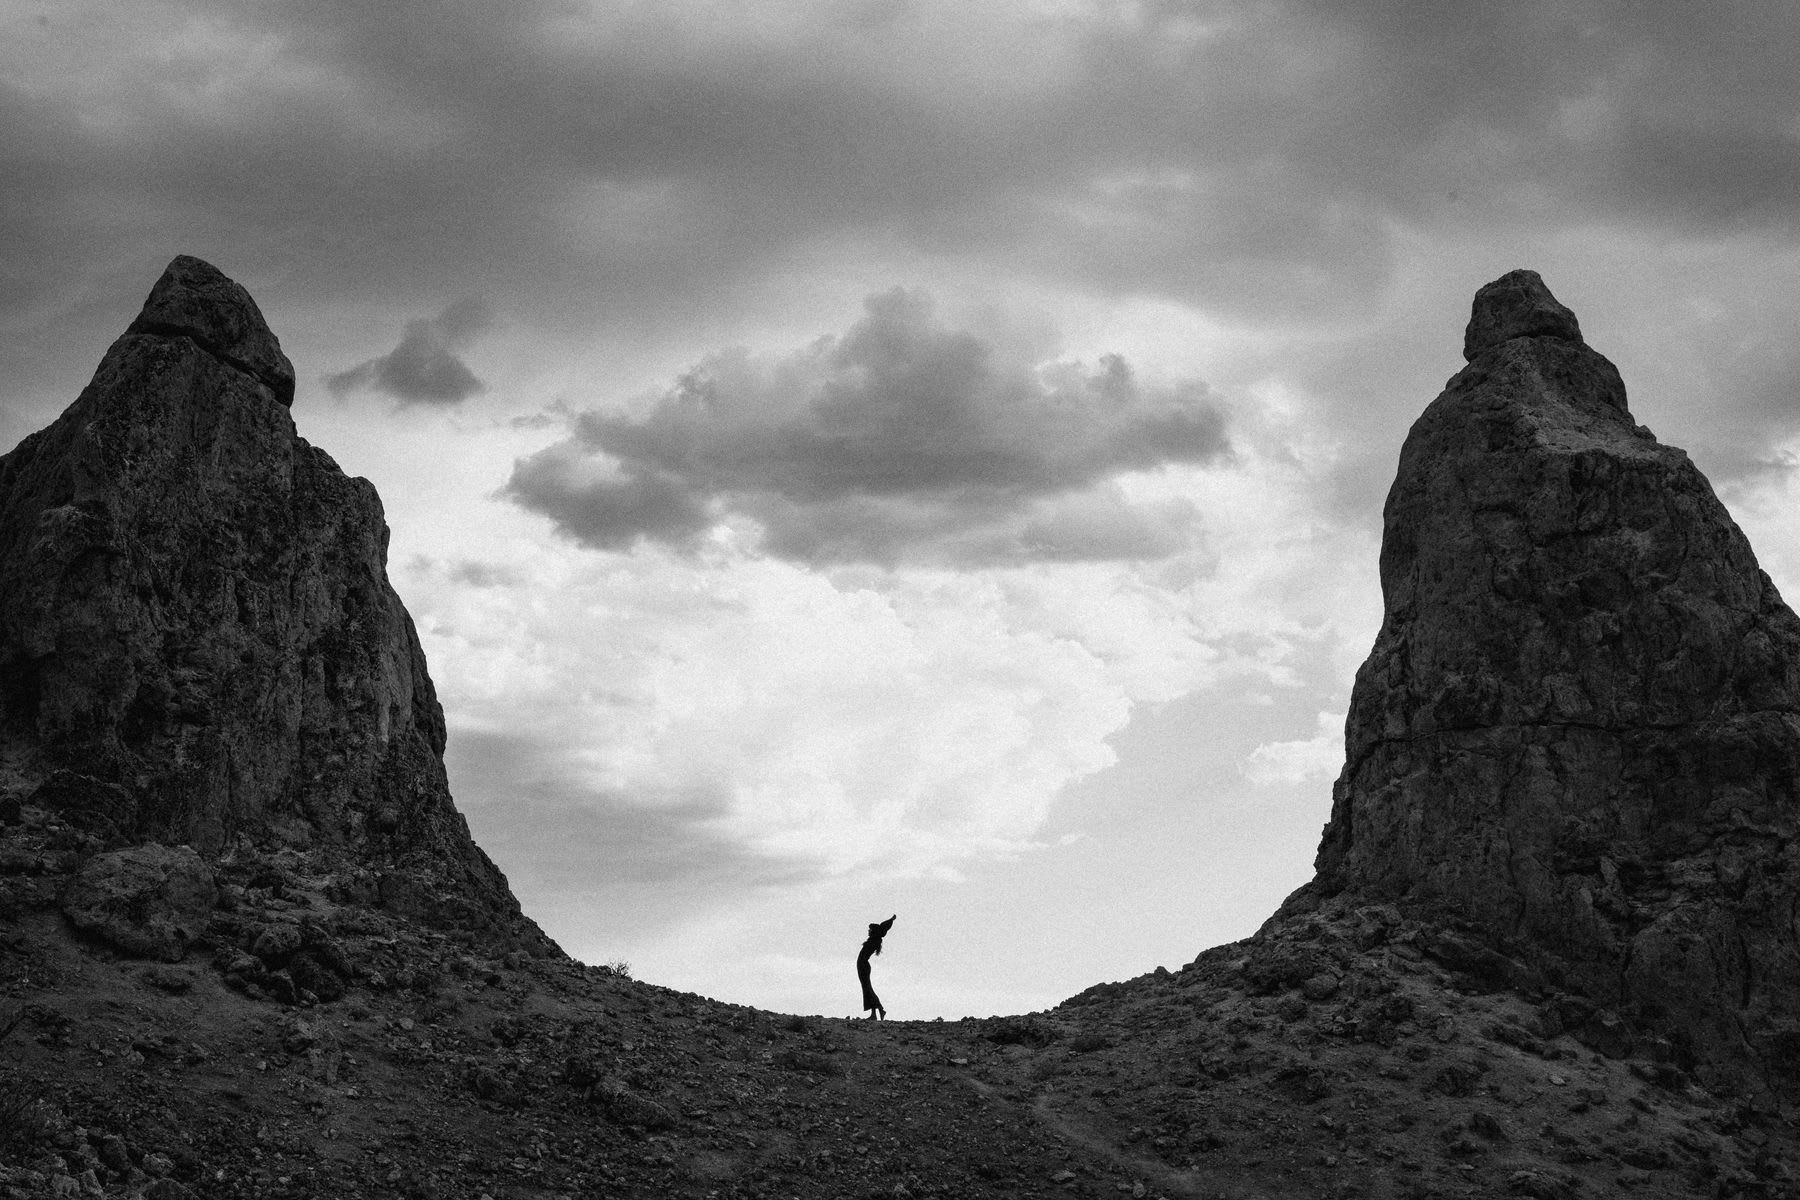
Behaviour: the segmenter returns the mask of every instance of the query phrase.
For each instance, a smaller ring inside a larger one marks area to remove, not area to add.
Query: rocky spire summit
[[[1521,269],[1510,272],[1479,289],[1473,302],[1471,316],[1465,332],[1464,358],[1469,361],[1509,340],[1520,337],[1547,336],[1579,344],[1583,341],[1575,314],[1556,300],[1535,271]]]
[[[1617,1010],[1626,1025],[1667,1040],[1676,1058],[1726,1075],[1800,1068],[1800,673],[1800,624],[1756,562],[1748,543],[1690,459],[1633,422],[1617,369],[1581,341],[1576,321],[1531,271],[1515,271],[1479,290],[1464,345],[1469,362],[1419,418],[1406,439],[1385,509],[1380,571],[1386,609],[1378,638],[1356,681],[1346,725],[1346,760],[1317,859],[1317,878],[1283,912],[1325,895],[1388,902],[1470,932],[1511,962],[1515,982],[1580,993]]]
[[[285,406],[292,404],[295,383],[293,367],[247,291],[207,262],[183,254],[173,259],[152,289],[138,317],[130,325],[126,333],[172,337],[186,337],[211,354],[243,370],[265,384],[278,402]]]

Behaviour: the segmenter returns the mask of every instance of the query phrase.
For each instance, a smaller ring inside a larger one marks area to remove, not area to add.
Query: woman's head
[[[868,926],[868,936],[878,939],[882,938],[885,932],[882,925],[878,923],[870,923]]]

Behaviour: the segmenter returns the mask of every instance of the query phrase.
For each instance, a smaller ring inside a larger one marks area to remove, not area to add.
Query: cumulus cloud
[[[424,644],[449,715],[458,800],[492,808],[492,824],[503,824],[513,796],[534,806],[531,823],[551,828],[560,809],[572,828],[617,828],[633,845],[676,847],[690,839],[700,859],[740,879],[762,871],[820,878],[862,869],[916,876],[1028,850],[1062,788],[1114,761],[1108,739],[1127,724],[1134,706],[1178,697],[1212,669],[1218,655],[1202,642],[1182,601],[1116,564],[1080,564],[978,573],[847,571],[837,578],[802,565],[743,555],[693,559],[652,550],[631,559],[559,555],[546,548],[504,564],[510,583],[470,587],[451,560],[430,564],[409,582]],[[683,871],[673,854],[657,860],[656,871]]]
[[[1115,762],[1114,741],[1140,711],[1212,686],[1229,695],[1327,690],[1366,650],[1380,612],[1373,543],[1323,522],[1306,497],[1304,464],[1246,445],[1228,464],[1175,466],[1122,487],[1131,502],[1183,494],[1220,527],[1203,548],[1154,562],[1062,561],[966,570],[848,565],[821,569],[726,540],[692,555],[650,543],[631,555],[570,554],[549,537],[519,537],[486,553],[477,574],[452,546],[410,574],[405,584],[449,719],[458,799],[481,800],[471,819],[485,838],[526,838],[499,830],[515,793],[534,807],[518,820],[548,831],[560,820],[596,844],[616,825],[622,845],[674,848],[691,839],[696,867],[753,887],[761,880],[936,875],[1033,852],[1061,795]],[[1250,769],[1267,778],[1304,776],[1304,756],[1293,746],[1261,750]],[[671,881],[685,868],[674,853],[656,860]],[[465,777],[474,759],[491,763],[487,782]],[[1323,728],[1314,756],[1341,752]]]
[[[408,322],[401,342],[387,354],[363,362],[343,372],[327,375],[324,381],[331,392],[339,397],[364,389],[383,392],[406,404],[453,406],[485,390],[485,385],[455,353],[491,326],[492,314],[484,300],[465,298],[451,304],[436,317]]]
[[[769,361],[738,351],[715,354],[687,373],[642,416],[586,411],[575,418],[568,438],[516,463],[504,493],[523,506],[550,516],[562,532],[589,547],[618,551],[642,539],[690,545],[721,521],[747,517],[762,530],[767,552],[805,562],[929,560],[966,563],[1163,558],[1191,541],[1194,513],[1182,502],[1132,503],[1114,482],[1119,476],[1175,464],[1212,464],[1230,455],[1224,412],[1202,384],[1143,387],[1122,358],[1108,355],[1095,366],[1069,362],[1034,363],[1004,345],[940,323],[926,296],[897,289],[868,298],[863,317],[841,336],[822,337],[799,353]]]

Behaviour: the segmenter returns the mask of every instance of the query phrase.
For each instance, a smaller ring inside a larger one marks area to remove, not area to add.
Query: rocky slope
[[[1800,942],[1795,923],[1800,894],[1800,624],[1759,568],[1747,542],[1688,457],[1632,421],[1619,372],[1582,340],[1576,320],[1530,271],[1513,272],[1478,292],[1465,343],[1467,364],[1418,420],[1406,440],[1386,507],[1381,569],[1386,615],[1374,649],[1358,675],[1346,727],[1346,759],[1310,892],[1398,902],[1408,914],[1458,922],[1510,959],[1515,983],[1570,989],[1614,1008],[1631,1029],[1667,1040],[1676,1059],[1722,1087],[1791,1086],[1800,1058]]]
[[[1668,1007],[1654,1036],[1621,973],[1591,978],[1610,945],[1541,912],[1529,869],[1518,876],[1514,916],[1481,848],[1516,841],[1551,855],[1588,798],[1622,812],[1636,799],[1614,791],[1522,791],[1536,761],[1581,764],[1545,730],[1627,737],[1624,712],[1723,713],[1669,724],[1677,740],[1778,709],[1733,685],[1694,709],[1656,687],[1598,692],[1600,674],[1548,688],[1544,702],[1589,715],[1509,732],[1493,722],[1530,691],[1529,671],[1462,646],[1428,602],[1456,571],[1473,611],[1497,620],[1596,560],[1578,538],[1607,524],[1569,517],[1562,539],[1526,540],[1520,581],[1494,588],[1435,532],[1463,528],[1440,490],[1493,465],[1468,451],[1441,399],[1408,444],[1384,555],[1391,619],[1358,685],[1347,770],[1313,884],[1252,938],[1122,983],[1097,985],[1048,1012],[957,1022],[879,1022],[768,1013],[670,991],[564,957],[511,908],[504,882],[462,833],[435,757],[443,731],[409,624],[381,576],[380,516],[371,493],[293,435],[282,404],[285,361],[240,288],[194,260],[179,260],[71,413],[0,462],[0,635],[7,692],[0,760],[0,1197],[406,1197],[505,1200],[545,1197],[1200,1197],[1233,1200],[1468,1197],[1780,1197],[1800,1195],[1800,1138],[1781,1092],[1724,1071],[1683,1024],[1699,1007]],[[1670,469],[1654,480],[1670,511],[1716,510],[1708,492],[1678,489],[1683,460],[1631,429],[1560,308],[1530,278],[1506,284],[1524,303],[1477,304],[1464,390],[1501,451],[1529,460],[1534,439],[1604,450],[1579,470],[1605,474],[1618,445]],[[1610,842],[1599,877],[1630,905],[1716,912],[1754,931],[1784,919],[1754,906],[1781,887],[1756,805],[1736,783],[1727,803],[1758,816],[1682,836],[1712,839],[1714,874],[1689,872],[1654,894]],[[1665,573],[1687,582],[1676,632],[1714,619],[1787,637],[1770,590],[1717,616],[1703,597],[1749,555],[1710,515]],[[1563,520],[1555,486],[1507,491],[1492,474],[1473,528]],[[1548,665],[1593,650],[1560,627],[1514,649]],[[1754,869],[1728,906],[1708,889],[1738,860]],[[1690,660],[1688,688],[1743,672]],[[1580,423],[1560,413],[1570,397],[1608,400]],[[1618,584],[1606,613],[1649,621]],[[1616,539],[1656,557],[1654,526]],[[1633,662],[1631,634],[1614,629],[1606,653]],[[1666,812],[1636,830],[1657,853]],[[1483,776],[1482,754],[1528,766]],[[1746,986],[1764,1007],[1778,995],[1759,975]]]
[[[671,991],[564,959],[494,956],[407,918],[339,900],[310,852],[239,856],[220,870],[235,899],[206,926],[206,952],[174,965],[138,961],[69,937],[52,907],[17,913],[0,937],[0,1039],[0,1197],[406,1197],[511,1200],[557,1197],[844,1198],[1124,1197],[1253,1200],[1503,1197],[1779,1197],[1800,1194],[1796,1130],[1772,1103],[1708,1092],[1673,1063],[1583,1037],[1589,1011],[1572,995],[1524,995],[1463,968],[1441,931],[1380,907],[1322,909],[1174,970],[1092,988],[1048,1012],[947,1023],[773,1014]],[[288,1003],[259,984],[283,961],[282,931],[333,956],[348,980],[343,995]],[[4,833],[7,870],[32,861],[33,882],[56,883],[60,832],[54,816],[29,806]]]
[[[445,727],[412,623],[385,576],[388,531],[372,485],[343,475],[327,454],[298,437],[289,413],[294,371],[248,293],[208,264],[180,256],[156,283],[139,316],[107,352],[92,381],[63,416],[0,459],[0,734],[50,806],[109,848],[143,842],[188,846],[207,859],[239,843],[337,846],[362,872],[346,884],[461,924],[524,931],[515,900],[452,806],[442,765]]]

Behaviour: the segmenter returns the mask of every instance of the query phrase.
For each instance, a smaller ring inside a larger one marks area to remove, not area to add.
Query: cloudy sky
[[[331,2],[0,1],[0,442],[8,447],[70,402],[174,253],[204,256],[251,289],[297,368],[300,431],[380,489],[393,531],[390,572],[419,626],[452,730],[449,763],[458,803],[533,915],[572,953],[668,985],[790,1012],[854,1013],[852,961],[866,923],[899,913],[876,979],[896,1018],[1026,1011],[1248,934],[1309,871],[1337,767],[1351,675],[1375,635],[1380,504],[1407,426],[1456,368],[1473,290],[1513,266],[1535,267],[1624,373],[1638,418],[1699,461],[1789,595],[1800,594],[1796,317],[1800,317],[1800,8],[1779,0],[1447,4],[1425,0],[1013,0]]]

